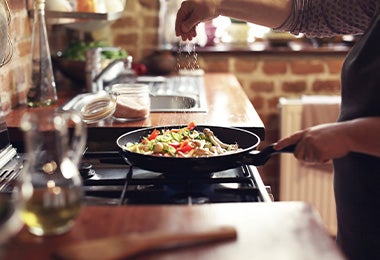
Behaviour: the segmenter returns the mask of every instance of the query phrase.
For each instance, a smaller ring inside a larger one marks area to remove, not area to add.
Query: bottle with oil
[[[78,165],[83,153],[86,141],[86,127],[79,114],[75,112],[54,113],[45,110],[29,111],[21,118],[21,128],[24,134],[27,152],[26,161],[23,171],[24,178],[28,178],[28,183],[31,183],[32,188],[29,195],[22,210],[21,217],[31,233],[38,236],[62,234],[68,231],[73,226],[74,222],[80,211],[82,203],[82,180],[78,169]],[[74,126],[74,132],[69,131],[69,127]]]
[[[45,0],[34,0],[34,16],[32,36],[32,45],[31,49],[32,53],[32,66],[31,85],[27,94],[27,105],[30,107],[35,107],[48,106],[56,102],[57,100],[56,86],[53,71],[48,40],[45,17]]]

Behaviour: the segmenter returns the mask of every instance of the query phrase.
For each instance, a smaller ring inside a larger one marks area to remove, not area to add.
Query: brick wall
[[[200,52],[198,56],[201,67],[207,72],[230,72],[235,74],[264,122],[266,129],[266,139],[262,145],[276,141],[279,133],[278,102],[279,97],[298,97],[304,94],[340,94],[340,70],[345,54],[332,54],[288,52],[275,53],[245,52],[223,53]],[[96,39],[105,39],[113,44],[124,48],[138,61],[157,49],[158,31],[158,16],[159,0],[138,0],[136,1],[127,1],[126,9],[122,18],[91,34]],[[15,46],[15,51],[13,61],[0,71],[1,89],[1,99],[3,108],[7,111],[25,101],[25,96],[28,86],[28,76],[30,72],[30,43],[31,27],[30,20],[27,16],[24,0],[11,0],[10,3],[13,15],[12,30],[12,36]],[[271,186],[276,197],[278,193],[278,159],[272,159],[260,170],[265,183]],[[60,26],[53,26],[51,30],[50,44],[53,51],[60,49],[68,40],[68,35],[76,35]]]
[[[31,25],[27,15],[25,4],[25,0],[13,0],[8,1],[12,13],[11,32],[11,37],[13,44],[13,58],[11,62],[0,70],[0,79],[1,83],[0,91],[0,95],[2,106],[5,112],[9,112],[11,108],[16,106],[20,103],[23,103],[25,99],[25,94],[27,90],[29,81],[28,76],[31,70],[30,53]]]

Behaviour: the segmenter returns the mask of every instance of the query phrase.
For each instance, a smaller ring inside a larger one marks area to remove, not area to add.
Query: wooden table
[[[264,125],[251,102],[245,93],[235,76],[227,73],[213,73],[204,75],[204,83],[208,108],[207,112],[170,113],[166,112],[156,113],[152,113],[147,119],[139,121],[123,123],[111,120],[106,120],[101,122],[88,125],[88,142],[91,150],[104,149],[109,150],[113,150],[117,149],[115,142],[118,137],[126,132],[143,127],[158,126],[178,124],[186,124],[193,121],[200,125],[201,124],[243,128],[251,131],[255,133],[263,140],[265,137],[265,130]],[[14,110],[6,116],[6,121],[9,131],[11,140],[15,146],[20,146],[23,138],[22,134],[19,129],[21,116],[26,112],[33,109],[22,107]],[[64,96],[57,105],[61,105],[68,98]],[[43,109],[54,109],[58,106],[51,106]]]
[[[59,247],[99,238],[109,237],[129,233],[140,233],[157,231],[174,232],[185,232],[228,225],[237,229],[237,239],[235,240],[167,251],[147,253],[136,259],[221,259],[263,259],[267,260],[276,259],[306,260],[337,259],[344,259],[332,238],[328,235],[315,211],[305,203],[299,202],[275,202],[273,203],[236,203],[212,204],[189,206],[154,206],[84,207],[72,230],[64,235],[49,237],[36,237],[30,234],[24,229],[0,249],[0,259],[51,259],[51,255]]]

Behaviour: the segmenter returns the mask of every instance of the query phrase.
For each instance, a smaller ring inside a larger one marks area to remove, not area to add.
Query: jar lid
[[[107,118],[113,114],[115,110],[116,106],[116,102],[114,98],[113,98],[109,96],[107,97],[102,97],[92,100],[81,108],[81,113],[83,121],[87,123],[93,123]]]

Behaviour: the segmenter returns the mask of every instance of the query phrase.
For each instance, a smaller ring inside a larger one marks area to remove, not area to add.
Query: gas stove
[[[146,170],[133,166],[127,164],[118,152],[98,152],[94,153],[87,153],[83,156],[80,168],[83,179],[85,195],[85,204],[90,205],[120,205],[185,204],[189,205],[211,203],[246,202],[268,202],[272,201],[270,191],[270,187],[264,185],[256,167],[246,165],[218,172],[213,172],[206,175],[193,175],[190,177],[183,177],[167,176],[161,173]]]

